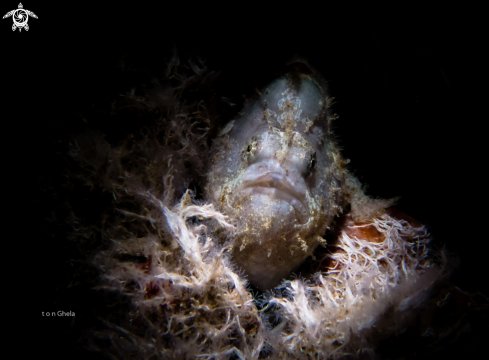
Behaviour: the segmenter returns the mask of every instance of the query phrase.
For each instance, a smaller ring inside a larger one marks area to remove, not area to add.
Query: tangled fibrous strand
[[[208,71],[201,61],[200,66],[189,60],[188,65],[182,64],[175,53],[167,62],[167,71],[161,76],[151,77],[150,83],[133,88],[113,102],[110,119],[105,109],[99,109],[104,119],[108,117],[119,135],[108,141],[105,134],[98,130],[88,128],[85,132],[75,135],[70,142],[70,155],[76,162],[76,170],[70,170],[69,178],[78,178],[91,188],[100,187],[113,196],[117,203],[122,198],[127,201],[129,195],[134,197],[136,192],[150,190],[157,196],[164,196],[164,201],[171,201],[172,205],[183,195],[192,180],[196,184],[202,176],[208,150],[208,133],[214,128],[219,114],[208,110],[214,106],[213,100],[204,101],[198,96],[209,93],[209,83],[217,76],[214,72]],[[195,100],[181,100],[188,93],[194,94]]]
[[[171,236],[171,241],[164,243],[159,237],[150,235],[143,238],[134,238],[123,241],[115,241],[111,249],[98,255],[94,261],[99,268],[108,269],[103,275],[105,289],[120,292],[130,297],[134,310],[128,314],[127,324],[140,324],[142,327],[125,327],[106,322],[110,330],[100,333],[112,340],[111,350],[115,356],[123,358],[147,358],[154,355],[164,358],[186,358],[190,356],[209,358],[224,358],[234,353],[241,359],[257,359],[265,338],[265,327],[246,286],[246,281],[235,271],[227,253],[229,245],[219,246],[209,237],[203,237],[207,230],[204,224],[192,224],[189,219],[197,217],[205,221],[213,221],[231,233],[235,229],[223,214],[215,211],[212,205],[199,206],[192,203],[190,193],[186,192],[179,203],[171,209],[149,192],[139,193],[144,200],[159,210],[159,218],[125,212],[126,216],[148,221],[160,230]],[[121,261],[120,253],[142,255],[147,261],[143,264]],[[134,349],[128,356],[127,349]]]
[[[446,258],[445,253],[441,252],[442,264],[438,266],[428,259],[427,243],[430,241],[425,229],[413,227],[408,221],[394,219],[386,213],[373,219],[371,224],[383,235],[384,240],[376,243],[349,236],[346,231],[342,232],[337,246],[339,250],[327,255],[333,265],[327,273],[316,273],[312,284],[299,279],[285,283],[287,294],[286,298],[271,298],[269,302],[280,306],[284,323],[283,338],[286,352],[292,357],[301,358],[307,354],[323,358],[370,353],[377,340],[406,326],[412,315],[412,310],[417,307],[428,297],[434,283],[444,276]],[[390,320],[385,316],[386,311],[390,312]]]
[[[102,215],[97,225],[73,232],[72,238],[81,242],[101,240],[96,244],[100,249],[91,262],[101,278],[97,290],[114,295],[122,305],[118,314],[114,311],[100,315],[105,327],[94,332],[95,336],[89,342],[92,349],[111,354],[117,358],[186,358],[190,357],[221,358],[234,354],[243,359],[257,359],[263,343],[265,327],[248,291],[246,281],[236,270],[229,259],[228,251],[232,243],[218,245],[208,233],[210,228],[224,231],[232,237],[234,228],[225,215],[215,211],[212,205],[196,201],[187,189],[189,179],[199,177],[204,161],[207,132],[215,120],[202,102],[187,102],[180,99],[186,90],[204,87],[210,76],[206,69],[190,62],[190,73],[183,70],[178,58],[173,57],[169,63],[167,72],[151,91],[139,95],[132,91],[115,108],[115,113],[122,108],[140,110],[143,116],[148,115],[154,122],[117,143],[109,143],[100,132],[90,131],[75,138],[72,143],[71,154],[80,169],[70,174],[72,178],[79,178],[92,189],[100,188],[112,196],[111,208]]]
[[[212,204],[197,205],[192,200],[190,192],[186,192],[179,203],[170,209],[162,201],[149,192],[140,192],[141,199],[158,210],[158,216],[144,216],[125,212],[126,216],[147,221],[167,236],[150,236],[115,242],[109,252],[99,254],[96,261],[100,268],[111,269],[104,273],[106,288],[118,291],[130,296],[134,310],[127,315],[132,326],[127,328],[108,323],[114,354],[122,358],[127,357],[127,349],[133,349],[132,357],[148,358],[153,355],[176,358],[198,357],[224,359],[233,354],[242,359],[256,359],[267,352],[267,358],[299,359],[339,357],[349,354],[355,355],[371,351],[376,341],[404,327],[410,319],[413,310],[425,300],[434,284],[443,274],[444,265],[438,266],[427,258],[429,237],[424,228],[418,228],[403,220],[398,220],[386,214],[374,218],[371,223],[384,237],[383,241],[375,243],[349,236],[346,231],[341,233],[337,251],[328,255],[334,265],[328,272],[317,273],[308,281],[297,279],[284,282],[285,296],[268,296],[261,306],[273,309],[280,319],[273,329],[264,315],[257,308],[244,278],[238,274],[227,253],[232,242],[220,245],[207,235],[207,228],[211,222],[232,234],[234,228],[226,216],[214,210]],[[147,261],[143,264],[119,261],[121,253],[141,254]],[[392,316],[386,319],[386,308]],[[201,221],[192,222],[196,217]]]

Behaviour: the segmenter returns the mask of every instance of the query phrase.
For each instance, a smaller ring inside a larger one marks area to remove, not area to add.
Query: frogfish
[[[392,201],[372,201],[363,196],[358,183],[345,169],[345,162],[332,138],[331,123],[334,115],[330,107],[332,100],[328,95],[326,82],[305,63],[297,62],[289,65],[283,74],[261,91],[259,96],[246,107],[239,118],[231,121],[224,129],[220,139],[215,142],[207,179],[206,193],[208,198],[237,222],[237,231],[232,253],[233,261],[245,272],[250,283],[263,290],[276,286],[293,271],[325,241],[322,237],[337,215],[348,205],[353,205],[353,217],[361,218],[387,207]]]

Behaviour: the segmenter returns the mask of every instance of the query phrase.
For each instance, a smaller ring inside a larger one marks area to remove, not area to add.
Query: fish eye
[[[257,142],[255,137],[252,137],[247,143],[245,147],[242,151],[241,153],[245,158],[249,159],[253,156],[257,149]]]
[[[310,156],[310,157],[308,165],[308,174],[310,174],[314,171],[316,163],[316,152],[312,152]]]
[[[253,136],[248,143],[246,149],[246,151],[250,153],[255,151],[257,147],[257,142],[255,137]]]

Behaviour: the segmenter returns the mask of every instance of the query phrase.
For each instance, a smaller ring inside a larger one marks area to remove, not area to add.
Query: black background
[[[320,7],[304,4],[270,9],[260,6],[230,4],[217,8],[189,3],[177,9],[170,4],[103,7],[84,4],[61,7],[32,2],[22,4],[40,18],[29,20],[30,31],[11,31],[11,18],[1,21],[3,89],[3,186],[7,218],[3,242],[5,249],[5,299],[19,310],[7,311],[18,328],[15,336],[24,345],[21,351],[33,351],[40,355],[89,357],[78,349],[75,340],[80,330],[67,318],[43,318],[40,312],[77,309],[81,319],[94,297],[65,295],[66,282],[70,275],[69,245],[63,244],[62,232],[47,221],[58,206],[55,194],[63,181],[63,143],[69,131],[81,129],[79,114],[89,109],[93,102],[113,98],[127,84],[119,82],[118,65],[122,56],[137,56],[150,62],[168,55],[174,45],[181,58],[200,56],[210,69],[221,72],[216,82],[223,95],[239,104],[242,94],[251,94],[254,85],[296,54],[304,56],[329,81],[331,93],[336,99],[335,111],[340,117],[336,124],[336,133],[356,175],[366,184],[370,195],[386,198],[401,196],[398,208],[427,225],[437,247],[444,245],[462,261],[452,280],[465,291],[489,293],[487,277],[486,186],[486,113],[481,110],[487,94],[482,78],[484,71],[482,30],[475,18],[479,10],[437,9],[352,8],[339,14],[324,3]],[[464,354],[464,344],[458,344],[457,352]]]

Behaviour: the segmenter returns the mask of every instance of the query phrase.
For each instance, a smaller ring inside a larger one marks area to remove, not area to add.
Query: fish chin
[[[250,283],[262,290],[266,290],[278,285],[283,278],[287,278],[302,262],[308,254],[306,242],[302,240],[302,248],[300,241],[306,231],[301,223],[305,217],[299,213],[298,201],[282,191],[274,188],[266,187],[249,187],[240,192],[236,197],[236,216],[238,223],[232,257],[235,264],[241,269],[245,270],[247,276]]]
[[[279,172],[272,172],[256,175],[252,172],[248,172],[241,183],[236,189],[235,194],[230,197],[230,212],[234,212],[234,216],[238,221],[235,243],[232,256],[237,266],[245,270],[250,282],[260,289],[265,290],[275,286],[292,271],[297,268],[312,249],[307,245],[312,243],[308,237],[311,233],[311,224],[315,222],[310,219],[309,203],[307,193],[299,183],[294,187],[284,174]]]

